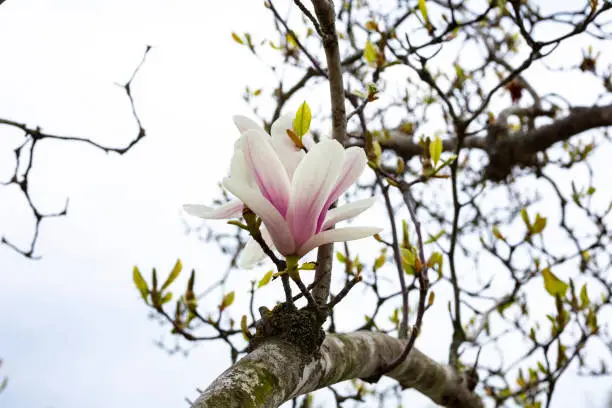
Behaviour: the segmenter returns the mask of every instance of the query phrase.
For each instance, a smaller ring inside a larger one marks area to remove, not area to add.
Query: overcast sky
[[[61,210],[66,197],[70,197],[68,217],[44,221],[37,246],[38,262],[27,259],[0,245],[0,358],[5,359],[0,374],[10,376],[8,389],[0,396],[0,406],[9,408],[148,407],[186,406],[183,397],[195,397],[195,387],[204,387],[229,364],[227,350],[221,343],[207,343],[192,349],[187,358],[179,355],[170,356],[153,343],[166,331],[150,320],[131,281],[131,267],[137,263],[147,274],[152,266],[167,271],[179,257],[187,269],[196,268],[204,281],[207,272],[211,281],[221,273],[225,260],[213,244],[208,246],[185,234],[179,211],[184,202],[208,203],[217,193],[216,182],[225,174],[236,135],[230,116],[250,113],[241,98],[243,87],[266,71],[230,38],[231,31],[255,31],[272,20],[260,1],[205,2],[201,0],[107,0],[7,0],[0,9],[0,117],[38,126],[51,133],[86,137],[107,145],[125,146],[137,133],[125,93],[115,83],[125,83],[138,63],[147,44],[154,47],[133,85],[136,107],[149,136],[123,157],[73,143],[41,143],[37,149],[32,178],[33,197],[43,212]],[[0,188],[0,233],[22,247],[28,246],[33,224],[22,197],[15,188]],[[563,399],[554,407],[602,403],[601,384],[573,378]],[[12,130],[0,129],[0,180],[5,180],[15,161],[6,146],[14,146],[20,135]],[[435,347],[424,342],[421,348],[435,353]],[[250,280],[259,278],[256,271],[247,271]]]

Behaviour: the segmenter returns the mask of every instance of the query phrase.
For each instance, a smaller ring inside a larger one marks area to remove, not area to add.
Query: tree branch
[[[558,142],[567,140],[571,137],[587,130],[600,127],[612,126],[612,104],[607,106],[585,107],[581,107],[573,108],[569,115],[550,124],[546,125],[525,133],[519,133],[510,137],[508,141],[503,145],[511,145],[514,151],[523,151],[526,153],[534,153],[546,150],[554,144]]]
[[[310,356],[301,352],[297,346],[276,340],[265,343],[224,372],[202,393],[191,407],[197,408],[236,408],[249,407],[274,408],[293,398],[346,380],[367,377],[375,374],[382,365],[389,363],[404,350],[404,341],[382,333],[372,332],[357,332],[349,334],[329,334],[321,347],[319,356]],[[414,388],[439,405],[456,408],[478,408],[483,406],[481,400],[468,389],[466,381],[450,367],[434,361],[414,348],[406,359],[395,369],[386,375],[397,380],[403,388]]]
[[[332,2],[327,0],[311,0],[318,20],[327,61],[327,66],[332,112],[332,137],[344,146],[346,141],[346,115],[341,61],[335,22],[335,10]],[[320,281],[313,290],[313,296],[319,305],[325,305],[329,296],[333,255],[333,244],[328,244],[318,248],[317,262],[318,266],[315,275],[315,281]]]
[[[535,153],[544,151],[556,143],[567,140],[576,135],[585,131],[601,127],[612,126],[612,105],[605,106],[583,107],[572,108],[567,116],[551,123],[531,130],[516,133],[496,141],[487,141],[487,137],[474,136],[466,138],[463,143],[463,148],[487,150],[490,160],[484,177],[493,181],[499,181],[506,177],[512,168],[519,164],[525,164]],[[380,141],[382,147],[393,150],[399,155],[407,160],[422,153],[423,148],[409,136],[400,130],[390,130],[389,137]],[[443,151],[454,151],[456,147],[456,139],[443,141]],[[506,122],[507,111],[504,115],[500,114],[500,122]],[[549,115],[547,111],[542,111],[541,115]]]
[[[332,111],[332,122],[333,138],[337,140],[344,145],[346,138],[346,114],[344,96],[344,88],[339,47],[335,23],[335,12],[332,1],[327,0],[312,0],[313,5],[319,22],[322,33],[322,39],[327,61],[328,73]]]
[[[503,180],[510,172],[513,167],[519,164],[528,164],[536,153],[546,150],[556,143],[567,140],[574,136],[587,130],[608,126],[612,126],[612,105],[605,106],[583,107],[573,108],[569,115],[550,124],[539,127],[535,129],[510,135],[507,139],[500,141],[492,146],[489,151],[489,164],[485,171],[485,177],[490,180],[495,181]]]

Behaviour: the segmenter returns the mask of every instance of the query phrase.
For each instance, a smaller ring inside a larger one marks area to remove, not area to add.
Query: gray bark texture
[[[490,161],[485,173],[485,177],[493,181],[499,181],[508,175],[514,166],[531,163],[534,154],[545,151],[556,143],[565,141],[576,135],[588,130],[612,126],[612,104],[603,106],[581,107],[572,108],[568,115],[549,124],[530,130],[509,135],[505,118],[495,125],[495,133],[504,136],[488,142],[486,137],[475,136],[466,138],[463,143],[463,147],[473,149],[482,149],[488,153]],[[389,139],[380,141],[382,146],[395,151],[406,159],[409,159],[420,154],[423,148],[409,136],[402,134],[402,130],[391,130]],[[456,151],[456,139],[443,141],[443,151]]]
[[[328,334],[317,356],[303,354],[298,347],[286,342],[270,340],[247,355],[219,376],[199,397],[192,405],[196,408],[244,408],[249,407],[274,408],[295,397],[347,380],[374,376],[381,365],[388,363],[403,350],[405,341],[380,333],[363,331],[347,334]],[[398,381],[403,388],[413,388],[430,398],[433,402],[447,407],[460,408],[479,408],[483,406],[481,400],[469,390],[463,377],[449,366],[435,362],[414,348],[404,362],[386,375]]]

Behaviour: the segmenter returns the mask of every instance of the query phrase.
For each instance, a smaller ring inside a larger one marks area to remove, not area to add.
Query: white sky
[[[155,46],[133,85],[136,107],[149,136],[125,156],[108,155],[87,146],[70,143],[40,143],[32,176],[34,196],[43,211],[52,212],[62,207],[67,195],[70,199],[68,217],[44,221],[36,252],[44,258],[39,261],[26,260],[6,247],[0,247],[0,357],[5,361],[0,374],[10,376],[8,389],[0,396],[1,407],[74,408],[79,407],[182,406],[184,397],[194,398],[195,387],[204,387],[228,365],[228,352],[221,343],[203,343],[186,357],[168,355],[152,343],[165,331],[149,319],[131,280],[131,267],[136,263],[148,274],[151,266],[168,270],[179,256],[187,269],[196,268],[201,285],[210,265],[224,265],[224,259],[213,245],[204,246],[192,236],[186,236],[179,215],[184,202],[207,202],[218,193],[215,185],[226,170],[235,136],[230,115],[249,112],[241,98],[243,87],[265,72],[230,38],[231,31],[251,31],[271,21],[261,2],[242,1],[215,2],[213,7],[200,0],[164,1],[9,0],[0,7],[0,117],[28,123],[52,133],[88,137],[105,144],[124,145],[137,133],[123,89],[113,84],[125,82],[140,59],[146,44]],[[18,244],[27,245],[32,229],[31,215],[24,211],[22,198],[12,189],[0,189],[0,232]],[[603,395],[583,380],[572,379],[571,392],[556,407],[600,401]],[[2,128],[0,132],[0,180],[11,171],[14,159],[4,147],[18,140],[16,133]],[[210,267],[211,282],[224,268]],[[425,342],[421,348],[435,353],[435,347]]]

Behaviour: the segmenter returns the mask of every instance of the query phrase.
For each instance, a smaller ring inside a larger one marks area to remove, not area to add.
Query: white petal
[[[363,172],[367,163],[367,158],[364,150],[359,147],[352,147],[344,150],[344,159],[342,165],[342,169],[333,189],[329,196],[327,201],[324,206],[317,223],[316,233],[317,232],[321,231],[324,220],[325,220],[327,211],[333,202],[337,200],[343,192],[347,190],[359,177]]]
[[[321,229],[326,230],[333,226],[337,223],[357,216],[372,206],[376,199],[372,197],[371,198],[359,200],[330,210],[327,213],[325,220]]]
[[[230,171],[230,177],[237,180],[242,182],[252,187],[255,187],[255,181],[254,177],[252,173],[248,167],[242,149],[242,139],[239,139],[236,143],[234,149],[234,153],[231,160]]]
[[[244,134],[243,145],[244,156],[247,164],[255,179],[256,183],[264,197],[279,211],[282,216],[286,215],[289,206],[290,182],[288,175],[271,145],[268,137],[266,133],[254,130],[249,130]]]
[[[305,152],[296,146],[287,133],[287,129],[292,130],[292,125],[294,114],[286,114],[273,123],[271,129],[271,142],[273,147],[286,170],[290,179],[291,179],[299,163],[305,157]]]
[[[327,140],[317,144],[308,152],[295,171],[291,186],[291,201],[287,218],[297,246],[306,242],[315,232],[320,214],[337,180],[342,164],[344,149],[336,140]]]
[[[302,138],[302,142],[307,151],[311,150],[314,146],[316,144],[311,134],[310,133],[306,133]]]
[[[258,263],[264,260],[266,256],[261,247],[254,239],[250,238],[245,245],[238,257],[237,262],[238,266],[242,268],[249,269],[253,267]],[[261,228],[260,231],[264,240],[270,249],[274,250],[275,248],[270,235],[266,228]]]
[[[223,219],[236,218],[241,216],[244,205],[240,200],[232,200],[216,208],[195,204],[186,204],[182,207],[188,214],[205,219]]]
[[[282,255],[292,255],[295,251],[295,243],[287,223],[275,207],[257,190],[230,178],[225,178],[223,183],[227,190],[243,201],[245,205],[261,218],[270,234],[275,246]]]
[[[266,258],[265,254],[258,243],[251,238],[247,242],[239,255],[237,259],[237,265],[241,268],[246,269],[250,269],[256,266],[260,262]]]
[[[270,133],[273,138],[281,136],[288,137],[286,131],[288,129],[293,131],[293,120],[295,116],[295,113],[288,113],[283,115],[276,120],[271,126]]]
[[[328,243],[335,242],[343,242],[361,239],[373,235],[382,231],[382,228],[368,227],[344,227],[346,228],[341,228],[324,231],[312,237],[297,250],[297,255],[302,256],[313,249]]]
[[[232,117],[234,123],[239,130],[241,134],[245,133],[249,130],[259,130],[263,131],[263,128],[258,124],[252,120],[247,117],[240,115],[236,115]]]

